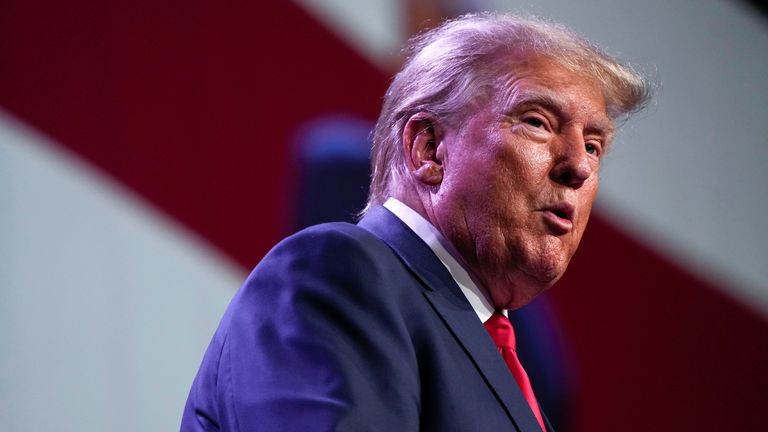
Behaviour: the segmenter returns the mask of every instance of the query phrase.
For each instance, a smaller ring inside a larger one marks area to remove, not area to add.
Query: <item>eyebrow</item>
[[[520,107],[531,106],[540,106],[555,113],[559,118],[567,118],[566,102],[559,94],[549,89],[543,88],[538,88],[534,90],[529,89],[522,92],[512,91],[509,96],[505,98],[507,102],[505,103],[506,111],[512,111]],[[600,117],[591,119],[585,127],[585,131],[598,133],[607,137],[614,133],[614,125],[612,120],[606,116],[598,116]]]
[[[520,106],[533,105],[539,105],[562,114],[565,110],[565,101],[558,95],[554,92],[548,89],[538,89],[535,91],[523,91],[525,92],[512,91],[508,98],[507,106],[513,109]]]

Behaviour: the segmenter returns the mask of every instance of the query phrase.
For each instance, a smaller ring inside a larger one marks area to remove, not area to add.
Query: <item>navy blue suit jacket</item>
[[[335,223],[308,228],[282,241],[258,265],[232,300],[208,349],[192,387],[182,419],[181,431],[443,431],[541,431],[534,415],[478,317],[444,266],[423,241],[387,209],[380,207],[372,209],[358,225]]]

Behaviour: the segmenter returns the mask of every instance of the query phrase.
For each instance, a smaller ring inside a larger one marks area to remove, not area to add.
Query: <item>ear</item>
[[[409,117],[403,131],[403,148],[409,171],[416,180],[428,186],[435,186],[441,184],[443,177],[443,168],[442,153],[437,150],[441,145],[443,132],[437,119],[432,113],[420,112]]]

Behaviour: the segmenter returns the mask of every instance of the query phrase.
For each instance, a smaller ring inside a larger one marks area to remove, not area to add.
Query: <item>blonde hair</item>
[[[406,48],[407,60],[400,72],[395,76],[384,98],[381,114],[373,132],[373,144],[371,156],[372,172],[368,203],[363,213],[373,205],[382,204],[407,172],[401,143],[404,125],[412,115],[421,112],[429,112],[440,118],[447,119],[463,115],[465,109],[490,93],[502,72],[498,59],[502,58],[522,62],[535,57],[544,57],[570,70],[593,77],[602,88],[609,116],[615,120],[642,109],[651,96],[651,85],[645,77],[607,54],[579,35],[559,24],[534,18],[524,18],[503,14],[482,13],[465,15],[449,21],[411,40]]]

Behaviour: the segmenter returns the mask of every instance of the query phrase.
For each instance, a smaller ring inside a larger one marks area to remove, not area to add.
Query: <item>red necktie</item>
[[[520,362],[516,353],[516,342],[513,328],[508,318],[499,312],[495,312],[491,318],[483,324],[493,340],[521,390],[540,425],[543,431],[546,431],[540,411],[528,377]]]

